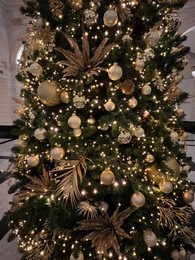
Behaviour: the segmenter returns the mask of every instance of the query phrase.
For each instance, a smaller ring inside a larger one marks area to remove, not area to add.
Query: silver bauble
[[[123,72],[121,67],[116,63],[114,63],[108,70],[108,75],[111,80],[115,81],[119,80],[122,76]]]
[[[147,246],[150,247],[154,247],[156,245],[157,241],[157,237],[155,233],[150,229],[146,229],[148,230],[144,231],[143,235],[143,239]]]
[[[68,120],[68,124],[72,129],[76,129],[80,128],[81,124],[81,121],[80,116],[79,118],[76,114],[72,114],[72,115]]]
[[[52,159],[56,160],[60,160],[64,157],[65,153],[64,149],[61,147],[54,147],[51,151],[50,153],[52,158]]]
[[[41,140],[45,139],[45,135],[47,131],[45,130],[47,129],[41,128],[37,128],[34,133],[35,138],[39,140]]]
[[[131,197],[131,201],[132,205],[133,205],[138,208],[144,206],[145,202],[145,198],[144,194],[138,191],[134,193],[133,193]]]

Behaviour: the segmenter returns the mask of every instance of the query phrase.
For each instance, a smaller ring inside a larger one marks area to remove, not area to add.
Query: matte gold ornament
[[[73,129],[73,134],[76,138],[77,137],[81,136],[82,132],[83,131],[79,128],[77,129]]]
[[[46,81],[41,82],[37,90],[37,94],[39,98],[42,103],[48,106],[55,106],[61,103],[61,101],[60,97],[61,91],[59,90],[59,86],[57,82],[53,81],[46,80]]]
[[[37,128],[34,133],[35,138],[39,140],[44,140],[45,139],[45,135],[47,131],[45,130],[47,129],[41,128]]]
[[[33,75],[37,77],[41,76],[42,72],[43,74],[43,69],[41,65],[39,63],[35,62],[34,62],[29,66],[31,67],[27,68],[27,71],[31,73]]]
[[[180,175],[180,167],[176,159],[175,158],[171,158],[167,160],[166,163],[167,167],[170,169],[171,169],[173,177],[175,178],[173,179],[178,179]]]
[[[133,93],[134,89],[135,89],[135,85],[132,80],[126,80],[119,85],[119,86],[123,94],[128,95],[132,93]]]
[[[128,102],[128,106],[131,108],[135,108],[137,106],[138,102],[136,98],[134,97],[133,97],[129,99]]]
[[[95,118],[94,119],[91,115],[87,120],[87,123],[90,125],[94,125],[96,121]]]
[[[145,243],[148,247],[154,247],[156,245],[157,241],[157,237],[155,233],[150,229],[146,229],[148,230],[144,231],[143,235],[143,239]]]
[[[148,46],[152,48],[153,47],[157,46],[160,38],[160,33],[157,31],[151,31],[147,33],[144,38],[145,42]]]
[[[105,109],[110,112],[114,110],[115,109],[115,105],[113,101],[110,99],[104,104]]]
[[[80,128],[81,124],[81,121],[80,116],[79,118],[76,114],[72,114],[72,115],[68,120],[68,124],[72,129],[76,129]]]
[[[138,208],[144,206],[145,202],[145,198],[144,194],[138,191],[136,192],[133,194],[132,193],[131,200],[132,205],[133,205]]]
[[[118,21],[118,15],[116,11],[112,9],[109,9],[109,10],[105,12],[103,18],[104,24],[108,27],[112,27],[116,25]]]
[[[173,183],[171,181],[167,180],[161,180],[159,184],[159,187],[162,192],[166,194],[168,194],[172,192],[174,187],[173,188]]]
[[[186,203],[190,204],[189,203],[193,202],[194,198],[194,193],[191,191],[187,191],[183,192],[183,193],[182,197],[183,195],[183,199]]]
[[[56,160],[60,160],[64,157],[65,153],[64,149],[61,147],[54,147],[51,151],[50,153],[52,158],[52,159]]]
[[[60,95],[60,98],[62,102],[66,104],[69,103],[70,99],[69,94],[67,91],[63,91]]]
[[[180,253],[179,251],[175,249],[176,250],[173,250],[171,254],[171,258],[174,260],[180,260],[180,256],[181,258]]]
[[[150,95],[152,90],[152,89],[148,83],[147,83],[142,87],[141,92],[143,95]]]
[[[160,171],[158,170],[155,164],[150,167],[146,169],[147,175],[149,179],[153,181],[157,184],[159,184],[162,179],[164,179],[164,174]]]
[[[119,63],[114,63],[108,70],[108,75],[111,80],[115,81],[119,80],[122,76],[123,73],[122,68],[117,64]]]
[[[40,161],[39,156],[37,155],[33,156],[31,156],[27,158],[27,162],[29,166],[34,167],[38,166]]]
[[[143,60],[137,59],[135,62],[135,70],[138,71],[142,71],[143,70],[145,66],[145,62]]]
[[[101,183],[103,183],[105,185],[110,185],[114,183],[115,181],[115,176],[113,172],[111,170],[107,169],[103,171],[100,176]]]
[[[80,251],[76,257],[73,253],[70,255],[70,256],[69,260],[84,260],[84,256],[82,252]]]

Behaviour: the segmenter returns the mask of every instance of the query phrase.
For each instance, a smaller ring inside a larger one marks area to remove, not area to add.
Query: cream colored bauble
[[[73,129],[73,134],[76,138],[77,137],[81,136],[82,132],[80,128],[76,129]]]
[[[179,138],[179,134],[175,131],[171,131],[170,136],[172,142],[177,142]]]
[[[84,260],[84,256],[82,252],[80,251],[77,257],[75,256],[73,255],[75,254],[71,254],[69,260]]]
[[[68,120],[68,124],[72,129],[76,129],[80,128],[81,124],[81,121],[80,116],[79,118],[76,114],[72,114],[72,115]]]
[[[160,35],[158,31],[152,31],[148,32],[145,36],[145,42],[148,46],[152,48],[153,47],[154,47],[158,44],[160,37]]]
[[[56,160],[60,160],[64,157],[65,153],[64,149],[61,147],[54,147],[51,151],[50,153],[52,158],[52,159]]]
[[[166,194],[168,194],[172,192],[174,187],[172,182],[167,180],[161,180],[159,184],[159,187],[162,192]]]
[[[184,192],[183,193],[183,199],[186,203],[190,203],[193,202],[194,198],[194,193],[191,191],[186,191]]]
[[[145,202],[145,197],[142,192],[136,191],[138,192],[133,193],[131,197],[131,201],[132,205],[133,205],[138,208],[144,206]]]
[[[166,164],[168,168],[172,170],[173,174],[172,172],[174,178],[176,179],[179,178],[180,174],[180,167],[176,159],[174,158],[170,158],[170,159],[166,161]]]
[[[145,243],[148,247],[154,247],[156,245],[157,241],[157,237],[155,233],[150,229],[146,229],[148,230],[144,231],[143,235],[143,239]]]
[[[180,74],[178,74],[174,76],[174,82],[178,84],[179,83],[183,80],[183,76]]]
[[[27,70],[33,75],[37,77],[38,77],[43,73],[43,69],[41,65],[39,63],[35,62],[33,62]]]
[[[109,9],[109,10],[105,12],[103,18],[104,24],[108,27],[112,27],[116,25],[118,21],[118,15],[116,11],[112,9]]]
[[[144,130],[141,126],[137,126],[135,129],[134,134],[137,138],[140,138],[144,136],[145,135],[145,131]]]
[[[188,133],[187,132],[183,132],[183,134],[181,135],[179,135],[179,140],[182,141],[186,141],[188,137]]]
[[[173,250],[171,254],[171,258],[174,260],[179,260],[180,258],[180,252],[179,251],[175,249],[176,250]]]
[[[111,170],[107,169],[103,171],[100,176],[100,180],[102,184],[106,185],[110,185],[114,183],[115,181],[115,176],[113,172]]]
[[[142,71],[143,70],[145,66],[145,62],[142,60],[136,60],[135,63],[135,70],[138,71]]]
[[[62,102],[66,104],[69,103],[69,93],[67,91],[63,91],[60,95],[60,98]]]
[[[46,80],[41,83],[40,84],[37,90],[37,93],[39,98],[42,103],[48,106],[55,106],[61,103],[61,101],[60,97],[61,91],[59,90],[59,86],[57,82],[53,81]]]
[[[135,108],[137,106],[138,102],[136,98],[133,97],[129,99],[128,102],[128,106],[131,108]]]
[[[92,116],[87,119],[87,123],[90,125],[94,125],[96,121],[95,118],[93,118]]]
[[[37,128],[34,133],[35,138],[39,140],[41,140],[45,139],[45,135],[47,131],[45,130],[47,129],[41,128]]]
[[[119,80],[122,76],[123,72],[121,67],[116,63],[114,63],[108,70],[108,75],[111,80],[115,81]]]
[[[150,163],[154,162],[154,156],[151,154],[147,154],[145,160]]]
[[[113,101],[110,99],[104,104],[105,109],[110,112],[114,110],[115,109],[115,105]]]
[[[31,156],[27,158],[27,162],[29,166],[34,167],[35,167],[39,164],[40,160],[38,155],[34,155],[36,156]]]
[[[152,90],[152,89],[149,84],[146,83],[143,87],[142,86],[141,93],[144,95],[150,95]]]

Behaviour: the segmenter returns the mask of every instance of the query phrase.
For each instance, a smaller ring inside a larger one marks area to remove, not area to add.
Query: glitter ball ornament
[[[89,9],[86,9],[84,12],[84,22],[87,26],[91,26],[96,23],[98,18],[98,14],[96,14],[93,10]]]
[[[116,25],[118,21],[118,15],[116,11],[112,9],[109,9],[109,10],[105,12],[103,18],[104,24],[108,27],[112,27]]]
[[[145,62],[142,60],[139,59],[135,61],[135,70],[138,71],[142,71],[143,70],[145,66]]]
[[[119,135],[117,139],[118,142],[122,144],[126,144],[130,142],[132,137],[132,134],[128,131],[124,129],[122,129],[120,134]]]
[[[128,107],[133,108],[135,108],[137,106],[138,102],[136,98],[134,97],[133,97],[129,99],[127,103],[128,105]]]
[[[143,87],[142,86],[141,93],[144,95],[150,95],[152,90],[152,89],[149,84],[146,83]]]
[[[194,198],[194,193],[191,191],[187,191],[183,192],[183,193],[182,197],[183,195],[183,199],[186,203],[190,204],[189,203],[193,202]]]
[[[60,95],[60,98],[62,102],[66,104],[69,103],[69,98],[70,100],[69,95],[69,93],[67,91],[63,91]]]
[[[94,125],[96,121],[95,118],[94,119],[91,115],[87,120],[87,123],[90,125]]]
[[[80,128],[76,129],[73,129],[73,134],[76,138],[77,137],[81,136],[82,132]]]
[[[61,91],[59,90],[59,86],[57,82],[53,81],[51,81],[45,80],[47,81],[43,81],[38,87],[37,92],[39,98],[42,103],[48,106],[55,106],[61,103],[61,101],[60,97]]]
[[[143,235],[143,239],[145,243],[148,247],[154,247],[156,245],[157,241],[157,237],[155,233],[150,229],[146,229],[148,230],[144,231]]]
[[[60,160],[64,157],[65,153],[64,149],[61,147],[54,147],[51,151],[50,153],[52,158],[52,159],[56,160]]]
[[[145,203],[145,197],[142,192],[136,191],[138,192],[133,193],[131,197],[131,201],[132,205],[133,205],[138,208],[143,206]]]
[[[76,129],[80,128],[81,123],[81,119],[75,114],[71,114],[73,115],[68,119],[68,124],[72,129]]]
[[[113,172],[111,170],[107,169],[103,171],[100,176],[101,183],[103,183],[105,185],[109,185],[113,184],[115,180],[115,176]]]
[[[73,99],[73,103],[76,108],[80,109],[84,107],[86,103],[86,100],[84,96],[75,95]]]
[[[154,162],[154,156],[151,154],[147,154],[145,160],[150,163]]]
[[[39,128],[35,130],[34,135],[36,139],[41,140],[45,139],[45,133],[47,132],[46,129],[42,128]]]
[[[134,131],[134,135],[138,138],[140,138],[144,136],[145,134],[145,133],[144,129],[140,126],[139,126],[137,127],[136,127]]]
[[[173,250],[171,254],[171,258],[174,260],[179,260],[180,258],[180,252],[179,251],[175,249],[176,250]]]
[[[108,75],[111,80],[115,81],[119,80],[122,76],[123,72],[121,67],[116,63],[114,63],[108,70]]]
[[[161,180],[159,184],[159,187],[162,192],[166,194],[168,194],[172,192],[173,190],[173,183],[171,181],[165,180]]]
[[[175,131],[171,131],[170,136],[172,142],[177,142],[179,138],[179,134]]]
[[[41,65],[39,63],[35,62],[33,62],[28,69],[29,72],[33,75],[37,77],[38,77],[43,73],[43,69]]]
[[[131,43],[133,39],[132,38],[129,34],[125,34],[122,38],[123,43]]]
[[[126,80],[119,85],[119,86],[123,94],[128,95],[132,93],[133,93],[134,89],[135,89],[135,85],[132,80]]]
[[[179,178],[180,174],[180,167],[176,159],[174,158],[170,158],[170,159],[166,161],[166,164],[168,168],[172,171],[172,174],[175,179]]]
[[[115,109],[115,105],[113,101],[110,99],[104,104],[105,109],[110,112],[114,110]]]
[[[158,31],[151,31],[147,33],[144,38],[145,42],[148,46],[152,48],[153,47],[157,46],[160,38],[160,35]]]
[[[35,167],[39,164],[40,160],[38,155],[34,155],[36,156],[31,156],[27,158],[27,162],[29,166],[34,167]]]
[[[72,253],[70,256],[69,260],[84,260],[84,256],[82,252],[80,251],[77,255]]]

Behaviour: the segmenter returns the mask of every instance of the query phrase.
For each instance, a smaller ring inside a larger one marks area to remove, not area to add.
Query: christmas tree
[[[181,72],[187,63],[185,56],[190,49],[183,45],[186,38],[179,33],[180,19],[176,11],[185,4],[185,0],[39,0],[29,1],[21,8],[26,26],[26,33],[22,39],[24,46],[17,77],[23,86],[21,90],[21,100],[16,101],[22,105],[16,112],[20,117],[15,122],[19,139],[13,150],[15,155],[10,167],[17,182],[9,191],[15,193],[8,217],[12,233],[10,237],[17,237],[19,241],[19,249],[25,259],[33,260],[44,259],[121,259],[125,260],[134,259],[188,259],[188,252],[193,250],[195,234],[191,226],[192,209],[189,203],[193,201],[192,184],[187,180],[190,158],[186,156],[185,142],[187,134],[183,129],[184,110],[180,106],[187,96],[178,86],[182,79]]]

